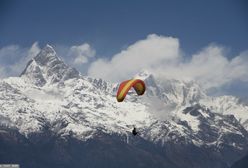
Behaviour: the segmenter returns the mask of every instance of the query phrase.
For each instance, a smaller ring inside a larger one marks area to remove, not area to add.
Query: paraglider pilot
[[[135,127],[134,127],[132,131],[132,133],[135,137],[138,133]]]

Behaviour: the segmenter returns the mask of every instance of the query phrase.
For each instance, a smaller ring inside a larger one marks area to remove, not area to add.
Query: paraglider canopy
[[[130,79],[132,80],[128,80],[121,83],[118,90],[117,95],[116,97],[118,102],[122,102],[125,99],[126,95],[131,88],[133,87],[137,94],[139,95],[143,95],[146,89],[144,81],[143,81],[139,79]]]

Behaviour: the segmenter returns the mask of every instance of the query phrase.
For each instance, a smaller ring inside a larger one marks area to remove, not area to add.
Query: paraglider
[[[146,89],[144,81],[143,81],[139,79],[130,79],[132,80],[128,80],[121,83],[118,90],[117,95],[116,97],[118,102],[122,102],[125,98],[129,90],[133,87],[136,92],[138,95],[142,95],[144,94]]]
[[[132,80],[127,80],[121,83],[118,89],[117,93],[116,98],[118,102],[122,102],[125,98],[128,92],[131,88],[135,88],[134,89],[139,96],[144,94],[146,89],[146,87],[144,81],[140,79],[130,79]],[[135,127],[134,127],[132,131],[132,133],[134,136],[138,135],[138,133]]]

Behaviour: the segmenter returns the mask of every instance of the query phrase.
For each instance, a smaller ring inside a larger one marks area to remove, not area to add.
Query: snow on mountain
[[[212,110],[220,113],[226,115],[234,115],[247,130],[248,130],[248,106],[244,105],[245,104],[240,103],[239,99],[233,96],[222,96],[218,97],[209,97],[206,99],[201,100],[200,102],[208,107]]]
[[[247,148],[248,137],[247,132],[243,127],[247,128],[247,106],[239,104],[236,98],[226,96],[213,98],[206,95],[204,91],[196,82],[171,79],[165,80],[159,80],[147,71],[143,71],[135,76],[146,81],[147,91],[145,95],[141,97],[137,97],[133,92],[130,92],[123,103],[117,103],[115,96],[118,85],[107,82],[101,79],[97,79],[80,75],[78,71],[68,66],[59,58],[54,50],[51,46],[47,45],[40,53],[29,62],[20,77],[12,77],[4,79],[0,83],[0,114],[1,118],[5,118],[4,123],[8,123],[10,128],[14,126],[23,134],[27,136],[31,133],[42,131],[47,127],[59,135],[64,136],[71,134],[82,141],[93,137],[99,130],[109,134],[116,133],[126,136],[135,125],[140,130],[141,136],[145,139],[162,145],[167,142],[189,144],[193,144],[199,146],[211,146],[217,148],[224,144],[228,145],[233,148],[243,150]]]
[[[155,96],[162,100],[164,103],[169,104],[173,104],[177,106],[189,105],[200,102],[198,101],[207,97],[203,90],[196,82],[192,81],[185,81],[181,80],[171,79],[156,80],[153,74],[150,73],[146,71],[143,71],[138,74],[134,77],[139,78],[145,80],[148,87],[147,95],[151,97]]]
[[[30,60],[25,69],[21,74],[21,78],[22,77],[33,82],[32,83],[38,86],[42,86],[46,84],[47,83],[51,83],[61,82],[68,79],[74,78],[79,76],[79,72],[75,69],[70,67],[63,62],[57,55],[53,48],[49,45],[46,45],[37,56],[36,56],[31,60]]]
[[[88,77],[83,77],[75,70],[66,65],[56,54],[54,50],[51,46],[47,45],[39,54],[30,61],[20,77],[11,77],[1,81],[1,97],[0,104],[3,105],[0,112],[4,116],[8,117],[13,124],[17,126],[20,132],[27,135],[36,131],[41,131],[44,126],[49,125],[60,134],[69,134],[72,130],[79,139],[87,139],[88,134],[91,134],[99,129],[108,132],[119,132],[126,133],[126,131],[131,129],[132,125],[142,126],[146,124],[150,121],[150,114],[145,110],[145,106],[139,103],[128,102],[124,103],[117,103],[114,90],[116,85],[108,83],[100,79],[95,79]],[[56,125],[63,121],[64,125]]]
[[[161,80],[155,80],[155,77],[150,73],[146,71],[143,71],[136,75],[136,77],[145,80],[148,86],[147,96],[159,98],[167,106],[174,107],[170,110],[178,111],[182,111],[182,107],[183,108],[197,104],[199,104],[206,107],[213,112],[222,114],[227,115],[234,115],[237,120],[239,120],[242,125],[248,130],[248,106],[244,104],[240,103],[239,98],[232,96],[223,96],[215,97],[207,96],[206,93],[200,85],[193,81],[186,81],[173,79]]]

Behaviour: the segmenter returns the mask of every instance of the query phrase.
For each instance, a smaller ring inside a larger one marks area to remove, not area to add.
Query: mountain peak
[[[49,44],[47,43],[44,48],[49,48],[53,49],[53,47]]]
[[[136,78],[144,80],[152,76],[153,76],[152,73],[146,70],[141,70],[140,72],[135,75],[135,79]]]
[[[51,52],[55,52],[54,48],[49,44],[46,44],[44,48],[41,50],[47,50]]]
[[[56,56],[57,58],[57,54],[55,50],[52,46],[53,45],[47,44],[41,49],[40,53],[41,52],[44,57],[44,55],[47,56]]]
[[[70,67],[63,62],[58,56],[56,52],[52,46],[48,44],[33,58],[33,59],[29,61],[26,67],[22,73],[21,72],[21,77],[28,79],[34,84],[38,86],[42,86],[46,84],[47,83],[52,83],[61,82],[65,80],[79,76],[79,72],[75,69]]]
[[[41,49],[40,53],[37,54],[34,58],[37,63],[41,65],[44,65],[49,64],[49,63],[54,61],[57,60],[61,61],[61,59],[57,56],[56,52],[52,46],[48,44],[42,49]]]

